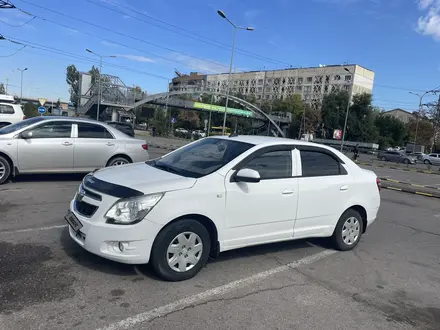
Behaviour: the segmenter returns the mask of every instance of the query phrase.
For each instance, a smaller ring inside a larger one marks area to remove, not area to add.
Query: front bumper
[[[105,220],[101,215],[107,211],[98,210],[91,218],[84,217],[76,211],[75,206],[76,195],[70,205],[70,209],[82,224],[83,226],[77,234],[69,225],[69,233],[72,239],[86,250],[94,254],[110,260],[126,264],[144,264],[149,262],[151,249],[155,238],[161,228],[161,226],[150,221],[144,220],[134,225],[116,225],[106,224]],[[123,244],[123,251],[121,251],[119,242]]]

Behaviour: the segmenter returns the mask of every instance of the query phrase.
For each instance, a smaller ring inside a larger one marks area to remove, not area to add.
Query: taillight
[[[148,144],[143,144],[142,147],[144,150],[148,150]]]
[[[376,179],[376,183],[379,191],[381,190],[381,179],[377,177]]]
[[[27,118],[24,114],[23,119],[24,120],[28,119]]]

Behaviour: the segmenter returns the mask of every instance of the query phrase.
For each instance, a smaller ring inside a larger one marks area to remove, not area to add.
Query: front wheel
[[[429,160],[425,160],[424,163],[424,164],[428,165],[431,165],[431,162]]]
[[[10,164],[4,157],[0,156],[0,184],[3,184],[9,177],[11,173],[11,168]]]
[[[342,251],[346,251],[354,249],[358,244],[360,239],[363,232],[363,225],[362,218],[358,212],[352,209],[349,209],[341,216],[337,224],[332,238],[334,242],[336,249]]]
[[[383,161],[387,161],[386,157],[381,157],[382,162]]]
[[[151,254],[150,263],[155,272],[164,279],[170,281],[180,281],[189,279],[195,276],[207,262],[211,247],[210,235],[205,227],[197,221],[189,219],[185,219],[174,223],[166,227],[159,233],[154,242]]]

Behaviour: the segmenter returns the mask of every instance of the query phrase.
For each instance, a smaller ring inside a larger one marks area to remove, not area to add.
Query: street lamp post
[[[19,67],[18,69],[21,73],[21,87],[20,100],[20,104],[22,104],[23,90],[23,72],[28,70],[28,68],[20,69]]]
[[[420,98],[419,103],[419,110],[417,115],[416,128],[415,136],[413,146],[413,154],[415,151],[416,146],[418,131],[420,118],[418,117],[422,114],[423,104],[423,97],[428,94],[434,92],[432,91],[428,91],[422,94],[418,94],[413,92],[408,92],[411,94],[419,97]]]
[[[217,12],[219,16],[220,16],[228,21],[234,28],[233,40],[229,71],[227,89],[226,96],[226,100],[224,116],[223,120],[222,135],[225,135],[226,126],[227,110],[229,99],[230,86],[234,55],[235,51],[236,33],[238,29],[243,30],[252,31],[255,29],[252,27],[246,27],[238,26],[228,19],[224,12],[220,10],[217,11]]]
[[[349,91],[349,95],[348,102],[347,106],[345,119],[343,131],[340,151],[343,152],[343,148],[345,139],[345,135],[347,127],[348,117],[350,107],[352,96],[352,87],[354,82],[352,79],[352,84]],[[344,68],[344,70],[351,74],[352,76],[354,75],[348,68]]]
[[[117,57],[113,55],[107,56],[103,56],[98,54],[94,52],[89,49],[86,49],[86,51],[99,57],[100,59],[99,77],[98,86],[98,95],[97,112],[97,116],[96,120],[99,121],[100,108],[102,95],[101,83],[102,71],[102,59],[105,58],[113,58]]]

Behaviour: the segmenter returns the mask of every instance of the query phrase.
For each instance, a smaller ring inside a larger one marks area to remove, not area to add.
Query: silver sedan
[[[34,173],[86,173],[107,166],[113,166],[149,160],[148,147],[146,141],[132,138],[118,130],[106,124],[88,119],[64,117],[42,117],[28,119],[0,129],[0,184],[4,183],[11,175]]]

